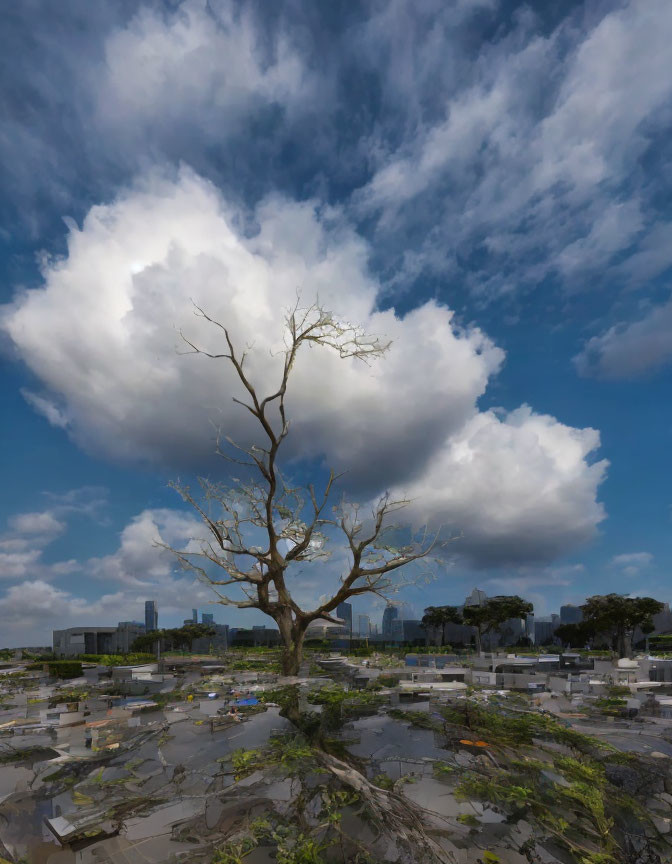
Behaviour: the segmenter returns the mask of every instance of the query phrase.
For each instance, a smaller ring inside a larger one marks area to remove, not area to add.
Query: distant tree
[[[424,614],[421,620],[421,627],[427,631],[431,629],[439,629],[441,634],[441,646],[445,646],[445,625],[450,623],[459,624],[463,624],[463,617],[460,608],[455,606],[431,606],[424,609]]]
[[[516,595],[488,598],[482,606],[465,606],[463,612],[464,623],[474,627],[476,631],[476,651],[480,657],[482,651],[482,637],[500,627],[505,621],[515,618],[523,618],[533,611],[533,605],[529,602]]]
[[[286,412],[286,395],[298,353],[307,348],[335,351],[341,358],[353,358],[368,362],[383,356],[389,346],[349,323],[342,323],[317,304],[303,309],[297,304],[285,317],[285,348],[280,354],[278,383],[263,394],[248,369],[246,350],[239,350],[229,329],[196,306],[196,314],[214,327],[222,337],[222,350],[216,354],[201,349],[184,336],[189,352],[232,365],[244,398],[232,397],[252,417],[260,439],[249,447],[223,437],[235,451],[223,452],[218,439],[217,454],[241,466],[244,479],[233,479],[230,485],[199,478],[202,494],[198,500],[186,486],[174,485],[181,497],[195,509],[207,530],[207,538],[195,538],[199,551],[171,549],[182,565],[214,588],[220,604],[257,609],[276,620],[283,646],[282,665],[284,675],[298,674],[306,630],[317,618],[336,624],[335,609],[351,597],[372,593],[385,598],[398,589],[401,569],[429,555],[439,539],[405,533],[406,542],[400,542],[401,534],[388,518],[409,502],[384,495],[373,508],[371,516],[364,516],[358,505],[343,502],[328,513],[327,506],[336,477],[332,471],[321,494],[311,484],[304,488],[288,486],[280,470],[280,451],[291,427]],[[312,608],[303,608],[292,594],[287,578],[305,563],[329,558],[327,527],[341,533],[350,559],[337,584]]]
[[[631,652],[632,638],[635,630],[638,626],[644,634],[654,631],[653,616],[664,608],[661,602],[649,597],[639,597],[633,598],[613,593],[606,595],[596,595],[588,598],[581,608],[584,621],[592,628],[594,633],[610,633],[620,658],[628,656]]]
[[[134,641],[131,647],[131,651],[141,653],[148,652],[152,652],[155,650],[157,642],[162,641],[165,637],[166,630],[155,630],[137,637]]]
[[[173,635],[173,644],[175,648],[186,647],[190,653],[193,647],[193,642],[197,639],[214,636],[216,631],[213,625],[192,623],[194,624],[187,624],[180,628],[171,631]]]
[[[586,619],[578,622],[563,624],[556,628],[555,633],[556,637],[560,640],[563,645],[567,645],[573,648],[585,648],[591,640],[595,637],[596,633],[594,624]]]
[[[178,650],[186,648],[191,652],[194,640],[201,638],[215,635],[216,631],[213,625],[192,623],[179,628],[163,629],[150,632],[137,637],[132,646],[132,650],[140,652],[147,651],[153,651],[158,641],[166,648]]]

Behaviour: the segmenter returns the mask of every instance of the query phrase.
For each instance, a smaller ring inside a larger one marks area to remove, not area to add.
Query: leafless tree
[[[298,674],[306,629],[317,619],[338,624],[333,612],[341,602],[358,595],[373,594],[385,597],[399,587],[402,568],[429,555],[439,537],[423,536],[395,546],[395,527],[388,518],[409,502],[384,495],[366,517],[359,506],[345,500],[328,510],[329,498],[338,477],[331,471],[323,489],[292,487],[286,482],[278,463],[279,451],[290,430],[285,401],[290,377],[298,352],[308,345],[334,350],[343,358],[356,358],[367,363],[381,357],[390,348],[377,337],[367,336],[359,327],[338,321],[317,303],[302,309],[298,303],[287,312],[281,377],[277,389],[263,396],[246,371],[246,352],[237,350],[228,328],[195,306],[195,313],[221,332],[223,352],[207,352],[180,333],[189,350],[185,351],[232,364],[246,397],[233,400],[254,417],[263,442],[247,447],[218,435],[217,454],[244,467],[248,478],[222,483],[200,478],[201,494],[197,498],[183,484],[173,484],[184,500],[197,511],[207,530],[207,539],[200,541],[198,551],[171,550],[185,567],[213,587],[223,605],[260,610],[277,622],[283,646],[282,671],[288,676]],[[342,532],[348,553],[348,566],[330,597],[311,609],[302,609],[290,592],[287,582],[289,568],[329,557],[327,532]],[[222,447],[224,439],[229,443],[228,453]]]

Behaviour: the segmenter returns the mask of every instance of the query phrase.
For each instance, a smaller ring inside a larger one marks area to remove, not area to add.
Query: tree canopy
[[[592,623],[584,620],[584,621],[562,624],[556,628],[555,633],[557,637],[564,645],[568,645],[573,648],[585,648],[588,643],[595,634],[595,629]]]
[[[463,623],[462,613],[460,607],[447,605],[445,606],[433,606],[427,607],[421,620],[421,627],[426,630],[433,629],[440,629],[441,635],[441,645],[445,645],[445,625],[450,623],[459,624]]]
[[[632,639],[635,629],[640,628],[645,634],[654,630],[653,616],[664,608],[661,602],[649,597],[629,597],[612,593],[607,595],[596,595],[589,597],[581,607],[586,625],[592,628],[594,633],[609,633],[613,638],[620,657],[624,657],[630,652]]]
[[[179,628],[155,630],[137,637],[133,643],[132,650],[140,652],[152,650],[159,640],[166,648],[179,650],[186,647],[191,651],[193,643],[196,639],[213,636],[217,633],[213,625],[192,623]]]
[[[533,604],[516,595],[490,597],[482,605],[464,606],[463,617],[465,623],[475,627],[477,636],[477,650],[480,655],[482,636],[496,629],[509,619],[522,618],[533,611]]]

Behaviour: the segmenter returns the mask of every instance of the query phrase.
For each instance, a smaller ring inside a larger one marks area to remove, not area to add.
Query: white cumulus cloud
[[[367,271],[368,247],[335,210],[276,197],[263,200],[250,219],[227,202],[213,186],[184,167],[174,177],[151,173],[109,204],[91,208],[81,227],[70,225],[67,257],[44,262],[43,287],[20,294],[3,312],[2,324],[20,355],[40,381],[46,396],[69,421],[68,433],[88,450],[117,459],[162,463],[177,468],[212,470],[213,423],[244,444],[257,434],[245,411],[230,398],[245,396],[226,362],[178,354],[176,326],[183,327],[189,338],[211,351],[221,350],[218,331],[192,315],[191,298],[229,327],[239,349],[250,346],[247,371],[263,392],[272,392],[279,380],[283,309],[294,304],[298,290],[309,304],[316,297],[338,316],[393,341],[389,355],[369,366],[324,349],[307,350],[297,359],[287,399],[292,428],[285,455],[293,459],[320,459],[348,473],[343,482],[353,491],[369,495],[386,488],[408,486],[425,501],[420,510],[465,531],[464,553],[482,563],[552,557],[589,538],[605,514],[595,497],[607,463],[590,464],[600,439],[596,431],[575,429],[523,407],[502,419],[492,412],[478,412],[477,402],[503,361],[503,352],[478,328],[457,326],[452,310],[429,301],[400,318],[393,309],[377,310],[378,287]],[[140,522],[127,530],[129,549],[136,533],[144,537],[149,524]]]
[[[465,534],[451,547],[455,554],[465,556],[478,566],[544,561],[562,555],[589,539],[605,516],[604,508],[596,499],[596,490],[604,477],[608,463],[605,459],[589,464],[587,458],[599,447],[599,434],[596,430],[572,428],[547,415],[537,415],[526,405],[502,417],[491,411],[479,413],[458,433],[450,437],[414,482],[396,491],[413,499],[409,511],[418,526],[426,523]]]

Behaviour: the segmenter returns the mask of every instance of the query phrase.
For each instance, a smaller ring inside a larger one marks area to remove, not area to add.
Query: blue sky
[[[157,539],[180,546],[198,530],[168,483],[202,474],[223,479],[223,464],[213,456],[213,422],[246,443],[253,432],[231,400],[236,384],[224,368],[176,353],[178,327],[207,342],[212,336],[191,314],[190,297],[255,346],[254,371],[261,386],[272,386],[283,309],[299,291],[308,302],[316,295],[338,315],[391,338],[392,350],[370,370],[320,351],[299,360],[290,403],[294,424],[286,455],[298,480],[324,479],[326,464],[348,471],[341,486],[350,497],[369,503],[387,489],[412,498],[406,518],[463,534],[434,581],[403,590],[410,616],[432,603],[461,601],[474,584],[491,593],[522,593],[542,615],[593,593],[616,591],[670,598],[672,310],[672,78],[669,73],[672,8],[666,0],[529,4],[491,0],[365,3],[238,3],[228,0],[115,3],[29,0],[14,6],[1,35],[3,112],[0,122],[0,300],[3,490],[0,506],[0,643],[48,643],[52,627],[140,618],[145,597],[158,599],[162,624],[179,623],[196,604],[223,622],[263,620],[207,605],[212,596],[153,546]],[[296,575],[296,595],[310,605],[332,585],[345,561],[336,551],[330,563]],[[359,599],[356,610],[380,615],[378,606]]]

